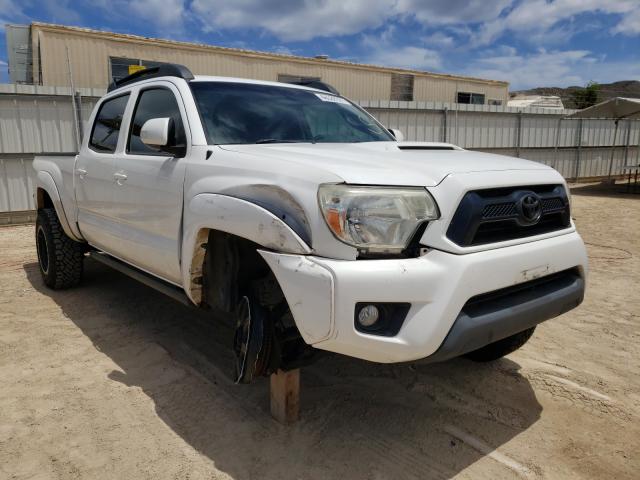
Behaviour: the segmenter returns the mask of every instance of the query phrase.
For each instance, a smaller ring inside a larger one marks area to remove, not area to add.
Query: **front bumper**
[[[573,308],[582,301],[587,263],[585,247],[579,235],[575,232],[522,244],[462,255],[433,250],[418,258],[385,260],[332,260],[320,257],[260,252],[272,269],[284,292],[296,323],[305,341],[317,348],[381,363],[411,361],[433,356],[430,360],[439,361],[464,353],[515,333]],[[354,324],[355,305],[359,302],[409,302],[411,307],[398,334],[392,337],[378,336],[357,331]],[[472,297],[514,286],[570,269],[576,273],[574,282],[566,282],[548,291],[541,290],[533,297],[515,296],[501,306],[471,317],[462,309]]]

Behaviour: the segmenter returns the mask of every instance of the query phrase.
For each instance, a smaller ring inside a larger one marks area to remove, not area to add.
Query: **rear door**
[[[179,91],[169,82],[154,82],[153,86],[143,86],[133,91],[137,93],[132,112],[124,149],[116,155],[113,207],[119,241],[114,255],[140,268],[177,284],[181,282],[180,264],[181,230],[183,203],[183,190],[186,160],[147,146],[140,140],[140,130],[146,121],[153,118],[171,118],[173,122],[173,132],[175,142],[187,145],[187,157],[190,150],[190,133],[185,119],[186,115]]]
[[[94,119],[90,135],[76,162],[74,174],[75,192],[78,211],[78,225],[83,236],[91,244],[105,251],[112,251],[116,246],[117,238],[114,234],[115,220],[113,205],[113,194],[115,163],[115,152],[122,146],[124,139],[121,129],[130,97],[129,92],[107,99],[102,102]]]

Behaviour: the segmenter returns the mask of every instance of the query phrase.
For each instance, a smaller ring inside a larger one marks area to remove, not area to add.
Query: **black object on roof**
[[[340,93],[331,85],[327,83],[323,82],[319,80],[295,80],[293,81],[284,82],[291,84],[304,86],[321,90],[329,92],[336,95],[340,95]]]
[[[164,77],[168,76],[181,78],[188,81],[194,79],[194,76],[188,68],[179,64],[167,64],[169,63],[143,69],[136,72],[121,79],[112,81],[107,90],[109,92],[126,85],[151,78]]]

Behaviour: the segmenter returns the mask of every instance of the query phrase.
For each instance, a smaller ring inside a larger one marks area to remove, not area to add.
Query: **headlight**
[[[436,203],[424,187],[384,187],[354,186],[342,184],[326,184],[320,186],[318,193],[319,203],[326,222],[333,234],[341,241],[362,250],[377,253],[398,253],[405,249],[420,224],[426,221],[438,218],[438,209]]]

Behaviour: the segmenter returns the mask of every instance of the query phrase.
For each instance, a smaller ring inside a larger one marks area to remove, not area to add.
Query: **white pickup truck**
[[[440,361],[462,355],[481,361],[495,360],[519,348],[530,338],[537,324],[576,307],[583,300],[587,262],[584,245],[571,219],[569,191],[561,175],[550,167],[526,160],[470,151],[448,144],[402,142],[398,131],[386,129],[364,110],[331,90],[253,80],[196,76],[180,65],[163,65],[136,73],[114,84],[95,107],[79,154],[36,156],[37,252],[44,283],[57,290],[80,283],[86,255],[112,266],[172,296],[213,312],[211,318],[227,318],[235,332],[232,349],[235,354],[234,379],[241,384],[279,369],[290,369],[309,361],[319,349],[377,362]]]

